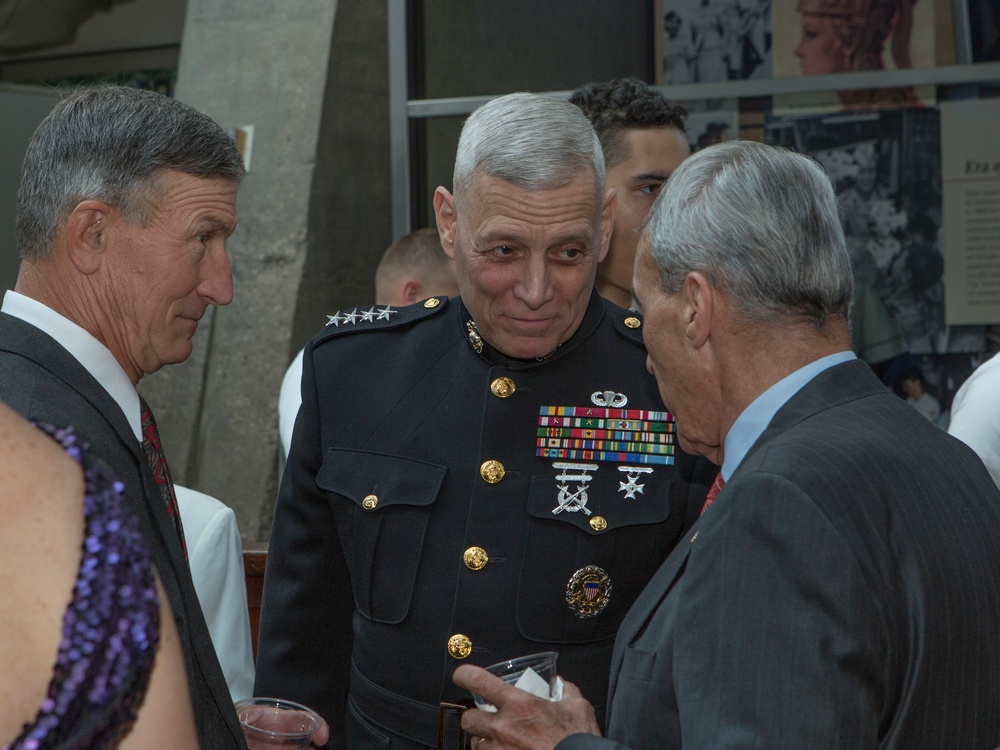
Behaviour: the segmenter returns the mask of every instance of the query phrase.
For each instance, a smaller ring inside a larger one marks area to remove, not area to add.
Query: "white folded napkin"
[[[535,696],[554,701],[561,701],[563,690],[563,680],[557,675],[555,687],[551,696],[549,683],[537,674],[532,668],[528,667],[513,685]],[[491,704],[480,704],[478,709],[490,712],[497,712],[496,707]]]

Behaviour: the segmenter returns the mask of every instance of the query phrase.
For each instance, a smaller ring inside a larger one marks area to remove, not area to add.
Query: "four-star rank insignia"
[[[602,568],[594,565],[588,565],[576,571],[569,580],[566,591],[566,600],[569,607],[578,618],[588,619],[597,615],[606,607],[609,601],[612,588],[610,577]]]
[[[339,311],[332,315],[327,315],[328,321],[326,326],[333,326],[338,329],[341,325],[355,325],[359,322],[366,322],[370,323],[382,320],[389,320],[392,315],[397,314],[397,310],[392,308],[390,304],[385,306],[372,306],[365,310],[361,308],[355,308],[349,312],[343,312]]]

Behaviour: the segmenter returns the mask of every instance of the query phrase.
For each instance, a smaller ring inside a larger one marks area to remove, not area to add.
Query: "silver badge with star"
[[[644,484],[637,483],[643,474],[650,474],[654,471],[652,467],[638,466],[618,466],[619,472],[627,472],[627,481],[620,481],[620,486],[619,491],[624,493],[625,499],[636,499],[636,494],[643,494]]]

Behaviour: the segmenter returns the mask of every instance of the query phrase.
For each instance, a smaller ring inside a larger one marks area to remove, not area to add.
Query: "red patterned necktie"
[[[169,468],[163,452],[155,419],[147,402],[140,395],[142,433],[143,437],[142,447],[148,461],[162,498],[178,535],[182,550],[187,557],[186,544],[180,514]]]
[[[708,508],[725,485],[725,481],[723,478],[720,470],[717,475],[706,496],[701,512],[702,515]]]

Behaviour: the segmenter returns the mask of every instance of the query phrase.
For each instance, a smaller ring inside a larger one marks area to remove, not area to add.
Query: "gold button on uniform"
[[[634,329],[641,327],[641,322],[638,318],[630,316],[624,320],[624,324],[628,327]]]
[[[425,308],[434,308],[440,305],[440,301],[437,297],[433,297],[426,300],[423,304]]]
[[[472,648],[472,642],[468,637],[462,634],[455,634],[449,638],[447,646],[449,654],[456,659],[464,659],[470,655]]]
[[[589,523],[593,530],[599,532],[605,530],[607,527],[607,522],[605,518],[601,516],[597,515],[590,519]]]
[[[505,470],[503,466],[500,462],[493,460],[488,460],[481,465],[480,473],[482,477],[487,483],[494,484],[502,480],[505,474]]]
[[[505,376],[501,376],[492,381],[491,386],[492,393],[499,398],[506,398],[513,394],[515,390],[515,384],[513,380]]]
[[[485,567],[489,559],[485,550],[480,547],[474,546],[464,551],[463,558],[464,564],[470,569],[476,571],[480,570]]]
[[[375,509],[377,506],[379,501],[377,495],[371,494],[363,498],[362,503],[362,507],[366,510],[370,511]]]

